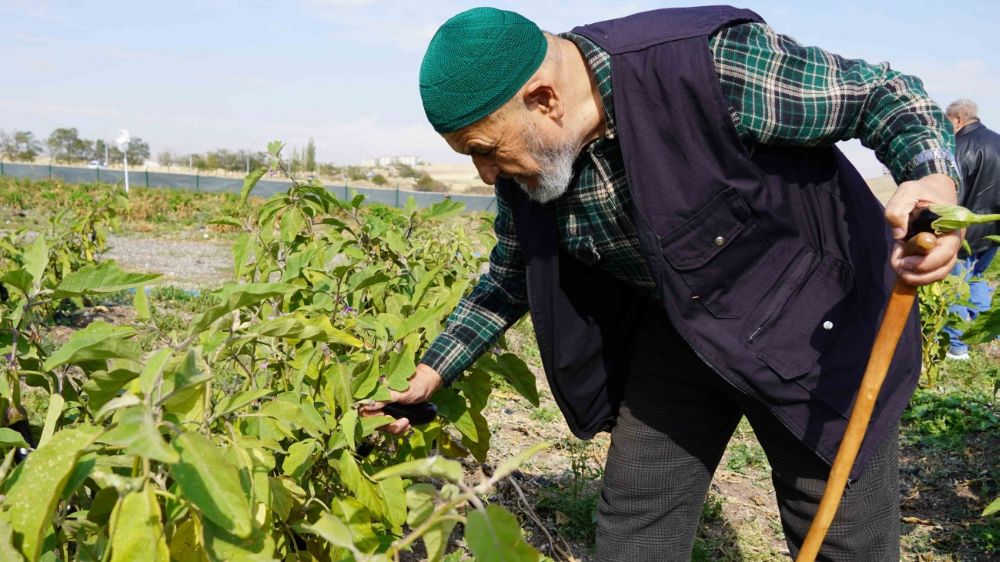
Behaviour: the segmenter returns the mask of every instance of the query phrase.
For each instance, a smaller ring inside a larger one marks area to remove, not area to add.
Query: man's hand
[[[890,257],[891,266],[905,282],[915,286],[926,285],[945,278],[950,272],[954,264],[964,236],[964,230],[952,232],[940,236],[936,247],[927,256],[903,256],[903,247],[904,239],[910,219],[915,216],[924,208],[934,204],[957,204],[957,191],[954,181],[946,174],[932,174],[919,179],[901,183],[886,205],[885,214],[886,220],[893,229],[893,238],[897,240]]]
[[[390,390],[390,403],[413,404],[428,401],[435,391],[443,385],[443,379],[437,371],[422,363],[417,365],[415,372],[410,378],[408,389],[402,392]],[[410,429],[410,424],[408,418],[400,418],[382,427],[384,431],[398,435],[404,433]],[[383,408],[388,402],[375,402],[368,406],[363,406],[360,410],[361,415],[366,416],[380,415]]]

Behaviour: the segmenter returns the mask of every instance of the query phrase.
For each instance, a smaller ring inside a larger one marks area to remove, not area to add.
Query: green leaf
[[[415,359],[415,355],[419,348],[421,339],[419,334],[412,334],[404,340],[403,349],[396,352],[391,356],[385,370],[386,383],[392,390],[403,391],[409,387],[409,379],[415,372],[416,366]]]
[[[112,515],[111,526],[111,562],[169,562],[170,558],[162,525],[160,508],[152,486],[148,482],[141,490],[128,493],[121,499]]]
[[[212,520],[204,520],[202,524],[204,529],[205,551],[209,560],[213,562],[228,562],[232,561],[247,562],[277,562],[274,556],[275,545],[271,536],[257,528],[252,528],[250,533],[244,537],[236,535],[226,528],[214,524]]]
[[[87,265],[65,276],[56,288],[53,297],[58,298],[75,297],[88,295],[112,293],[127,289],[140,287],[160,277],[160,274],[148,274],[130,273],[123,270],[113,261],[105,261],[97,264]]]
[[[225,397],[216,404],[213,413],[213,418],[224,416],[234,412],[253,402],[269,395],[273,392],[273,389],[258,389],[243,392],[233,395],[229,395]]]
[[[499,505],[493,504],[487,506],[485,512],[476,510],[468,514],[465,532],[465,539],[478,562],[536,562],[539,558],[539,553],[524,540],[519,523],[513,515]]]
[[[43,446],[51,437],[55,431],[56,426],[61,416],[65,400],[60,394],[52,394],[49,398],[49,403],[45,420],[42,432],[39,438],[39,446]]]
[[[64,364],[77,364],[85,362],[118,358],[135,360],[140,357],[141,352],[137,343],[128,339],[136,333],[135,329],[127,326],[115,326],[103,321],[95,321],[83,329],[74,333],[69,340],[54,352],[45,362],[43,366],[43,370],[50,371]]]
[[[395,476],[408,477],[418,476],[439,478],[458,483],[462,478],[462,468],[459,462],[438,456],[433,456],[428,458],[409,461],[385,468],[371,477],[375,480],[381,480]]]
[[[25,268],[20,268],[11,270],[5,273],[0,278],[0,282],[7,286],[16,288],[26,295],[29,295],[32,291],[32,286],[33,280],[30,273]]]
[[[182,491],[182,497],[196,506],[206,518],[241,538],[248,538],[252,531],[251,517],[249,503],[240,485],[240,478],[236,467],[227,460],[221,451],[206,438],[198,433],[186,432],[177,437],[171,444],[180,456],[180,461],[170,466],[170,472]]]
[[[12,447],[26,447],[28,446],[23,437],[20,433],[12,429],[4,427],[5,428],[0,428],[0,449],[6,449]]]
[[[281,151],[285,145],[280,140],[276,140],[268,143],[267,147],[269,154],[277,159],[279,156]]]
[[[383,517],[386,512],[386,505],[380,494],[380,490],[377,485],[370,481],[358,465],[352,451],[345,450],[341,453],[338,469],[340,478],[345,487],[352,492],[357,500],[372,513],[374,517]]]
[[[323,513],[315,523],[311,524],[303,525],[303,529],[322,538],[334,546],[347,549],[354,553],[356,558],[360,558],[361,554],[355,546],[353,536],[350,528],[346,525],[337,517],[329,513]]]
[[[1000,308],[993,308],[979,314],[976,319],[972,322],[971,327],[962,334],[962,340],[967,343],[972,343],[976,344],[989,342],[1000,336]]]
[[[455,525],[456,521],[452,519],[447,519],[439,522],[426,531],[422,538],[425,544],[425,548],[427,552],[427,562],[436,562],[442,558],[448,545],[448,540]]]
[[[136,372],[126,369],[115,369],[111,371],[93,371],[83,385],[83,389],[88,396],[87,407],[93,416],[129,382],[139,376]]]
[[[37,292],[40,288],[43,275],[48,264],[48,249],[44,234],[39,233],[26,249],[23,255],[24,265],[24,269],[32,276],[32,289]]]
[[[386,515],[388,520],[393,527],[400,528],[406,521],[407,516],[406,503],[406,493],[404,489],[402,477],[397,476],[381,479],[378,484],[387,509]]]
[[[139,377],[139,388],[143,395],[155,399],[160,399],[152,396],[159,380],[160,380],[167,365],[172,356],[172,350],[168,347],[164,347],[152,352],[146,359],[142,372]]]
[[[1000,496],[991,502],[985,509],[982,514],[982,516],[989,516],[995,513],[1000,512]]]
[[[930,210],[940,216],[932,222],[932,226],[937,234],[954,231],[975,224],[981,224],[991,222],[1000,221],[1000,214],[991,214],[979,215],[963,207],[955,205],[931,205]]]
[[[524,397],[535,407],[539,407],[539,397],[536,382],[536,378],[524,361],[516,355],[511,353],[506,353],[496,358],[497,372],[503,376],[505,380],[511,384],[520,395]]]
[[[188,518],[176,528],[171,538],[170,545],[170,550],[171,560],[175,562],[205,562],[207,555],[204,550],[202,542],[202,531],[193,518]]]
[[[253,331],[260,335],[301,340],[320,341],[326,343],[347,345],[355,347],[360,347],[364,344],[360,339],[332,326],[330,319],[324,316],[308,317],[301,313],[296,313],[285,315],[266,321],[254,327]]]
[[[288,294],[294,290],[293,286],[283,283],[247,283],[249,284],[230,285],[225,287],[217,293],[222,303],[211,307],[203,313],[195,318],[192,326],[191,333],[197,334],[203,331],[224,315],[237,309],[256,304],[264,300]]]
[[[288,449],[288,454],[284,460],[282,466],[282,472],[286,475],[296,480],[300,480],[312,466],[316,460],[313,455],[317,448],[317,442],[313,439],[307,439],[292,444]]]
[[[246,266],[252,241],[250,234],[246,233],[242,233],[237,238],[233,245],[234,271],[234,277],[239,280],[242,276],[244,267]]]
[[[83,451],[95,440],[100,430],[92,426],[81,425],[55,433],[47,444],[29,455],[22,466],[22,472],[31,476],[18,479],[11,487],[3,502],[10,525],[14,532],[14,545],[29,562],[35,562],[41,553],[43,540],[48,529],[61,493]]]
[[[490,478],[491,482],[495,483],[509,475],[521,467],[524,462],[533,457],[541,451],[549,447],[551,443],[540,443],[534,445],[523,451],[505,460],[495,469],[493,474]]]
[[[434,501],[437,496],[437,491],[435,487],[428,483],[416,483],[408,487],[405,493],[406,507],[408,512],[406,523],[411,527],[415,527],[427,519],[435,511],[435,505]]]
[[[465,204],[451,199],[445,199],[431,206],[423,211],[423,217],[427,220],[442,220],[459,215],[465,208]]]
[[[134,298],[133,299],[133,304],[136,314],[136,320],[144,321],[151,319],[151,312],[148,301],[148,297],[144,288],[142,287],[136,289]]]
[[[117,425],[100,438],[102,442],[125,448],[128,453],[164,463],[175,463],[179,461],[178,453],[170,448],[163,439],[149,410],[143,405],[137,405],[120,410],[117,416]]]
[[[0,562],[23,562],[24,558],[17,552],[14,546],[14,532],[8,523],[4,518],[0,517]]]
[[[399,326],[394,330],[393,337],[398,340],[402,339],[411,333],[419,329],[427,328],[429,324],[434,324],[443,320],[446,313],[444,309],[444,303],[436,306],[422,309],[407,316]]]
[[[253,189],[266,172],[267,168],[258,168],[246,175],[240,194],[240,204],[241,206],[245,204],[248,197]]]

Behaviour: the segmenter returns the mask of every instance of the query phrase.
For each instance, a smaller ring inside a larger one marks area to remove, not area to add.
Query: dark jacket
[[[723,26],[762,19],[751,11],[725,7],[659,10],[574,29],[610,52],[617,128],[634,207],[640,247],[659,288],[663,306],[677,331],[701,358],[735,388],[764,402],[784,425],[829,463],[835,454],[895,275],[887,263],[891,242],[881,206],[853,167],[835,148],[758,147],[750,154],[738,139],[713,64],[707,37]],[[626,284],[559,251],[555,206],[533,203],[512,182],[503,180],[497,192],[511,205],[517,235],[525,255],[530,309],[547,377],[556,399],[574,433],[586,438],[613,425],[640,300]],[[894,428],[918,379],[920,357],[919,324],[915,312],[908,324],[879,399],[870,429],[852,474],[856,476],[875,445]]]
[[[977,121],[962,128],[956,135],[956,157],[960,170],[962,182],[959,194],[959,204],[978,214],[993,214],[1000,213],[1000,135]],[[986,250],[996,243],[986,240],[984,236],[1000,234],[1000,222],[991,222],[986,224],[972,225],[967,229],[966,238],[974,255]]]

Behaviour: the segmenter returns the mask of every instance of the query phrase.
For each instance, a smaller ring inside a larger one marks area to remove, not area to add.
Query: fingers
[[[925,256],[903,256],[903,244],[896,243],[889,260],[893,268],[902,280],[911,285],[917,286],[926,285],[945,278],[950,274],[956,260],[956,255],[961,243],[961,232],[953,232],[941,236],[933,250]]]
[[[885,219],[892,229],[892,235],[895,240],[901,240],[905,237],[911,214],[916,208],[920,200],[911,191],[900,187],[894,194],[887,203],[885,209]]]

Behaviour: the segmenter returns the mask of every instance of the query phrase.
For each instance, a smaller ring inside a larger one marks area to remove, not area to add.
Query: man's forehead
[[[487,120],[483,120],[459,130],[443,135],[447,143],[456,151],[465,154],[470,154],[470,148],[476,145],[489,144],[496,135],[495,127]]]

